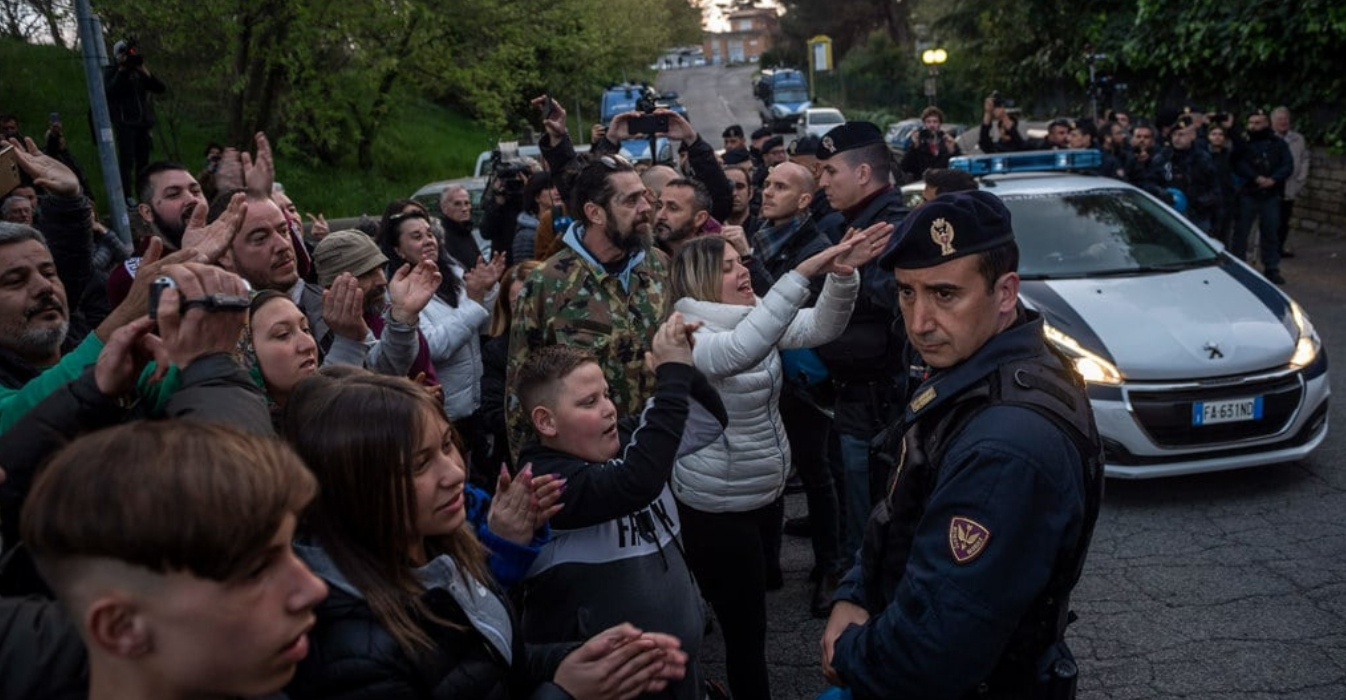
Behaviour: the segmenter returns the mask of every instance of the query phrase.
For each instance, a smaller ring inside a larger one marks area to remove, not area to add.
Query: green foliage
[[[346,2],[326,0],[94,0],[112,34],[136,33],[151,54],[158,73],[171,84],[190,85],[191,116],[202,119],[223,116],[230,142],[242,143],[255,131],[264,130],[315,165],[339,167],[352,162],[365,171],[374,169],[374,145],[388,120],[406,104],[422,97],[464,109],[492,133],[512,132],[534,117],[527,101],[547,89],[566,105],[578,100],[595,103],[603,82],[638,75],[666,47],[699,39],[699,17],[687,0],[366,0]]]
[[[1166,88],[1177,83],[1184,103],[1198,108],[1217,107],[1241,113],[1254,106],[1288,105],[1298,116],[1297,127],[1307,136],[1340,150],[1346,143],[1346,102],[1342,99],[1343,75],[1338,68],[1342,47],[1346,42],[1346,6],[1330,0],[1291,0],[1282,3],[1260,2],[1215,2],[1211,0],[1177,3],[1138,0],[1134,28],[1125,44],[1125,60],[1135,72],[1153,77],[1137,85],[1139,97],[1152,106],[1174,97]]]
[[[387,126],[373,143],[374,168],[370,172],[319,165],[287,138],[276,144],[277,176],[303,211],[325,212],[329,218],[379,212],[388,201],[408,195],[428,182],[470,174],[479,153],[492,147],[496,137],[469,118],[421,99],[408,99],[388,117]],[[0,38],[0,64],[15,67],[6,75],[6,109],[15,111],[25,134],[41,139],[50,111],[62,114],[69,149],[90,178],[96,200],[105,199],[97,152],[85,125],[88,106],[84,75],[78,52]],[[191,87],[169,83],[170,91],[155,102],[160,122],[155,130],[153,158],[178,161],[195,170],[203,165],[202,159],[207,142],[226,140],[223,114],[210,119],[188,116],[182,106]]]

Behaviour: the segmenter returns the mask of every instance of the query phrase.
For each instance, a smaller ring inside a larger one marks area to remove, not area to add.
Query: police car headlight
[[[1307,366],[1315,360],[1321,348],[1321,342],[1306,312],[1296,302],[1291,301],[1290,306],[1292,319],[1298,331],[1298,336],[1294,352],[1289,363],[1292,368],[1297,369]]]
[[[1088,383],[1116,386],[1123,382],[1123,376],[1112,363],[1083,347],[1074,339],[1049,324],[1044,323],[1044,337],[1072,360],[1076,372]]]

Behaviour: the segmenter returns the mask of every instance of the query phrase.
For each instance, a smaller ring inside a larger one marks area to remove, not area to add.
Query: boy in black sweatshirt
[[[703,688],[696,666],[705,620],[700,596],[682,553],[676,504],[666,483],[679,453],[694,450],[719,437],[727,418],[717,393],[692,366],[691,335],[695,328],[675,313],[656,333],[645,363],[657,376],[657,386],[628,439],[623,438],[601,368],[589,352],[569,346],[548,346],[533,353],[519,372],[517,391],[540,443],[524,448],[519,464],[532,464],[535,475],[554,473],[566,480],[560,512],[551,519],[553,539],[543,548],[523,585],[523,626],[526,641],[534,643],[580,641],[615,624],[628,621],[640,628],[677,636],[689,658],[685,679],[671,684],[661,696],[689,700],[702,697]]]

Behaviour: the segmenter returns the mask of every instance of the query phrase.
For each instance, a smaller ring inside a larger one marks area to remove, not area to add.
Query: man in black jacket
[[[1176,189],[1184,195],[1186,202],[1185,217],[1205,233],[1212,234],[1214,222],[1219,213],[1220,193],[1215,165],[1209,153],[1204,149],[1195,147],[1196,127],[1190,121],[1177,125],[1170,134],[1170,143],[1154,158],[1151,169],[1160,188]]]
[[[120,40],[114,47],[115,66],[107,67],[105,77],[105,88],[110,115],[116,139],[123,192],[129,198],[134,196],[132,186],[138,180],[140,172],[148,165],[152,148],[151,130],[155,124],[155,116],[150,95],[165,93],[166,86],[149,71],[135,44]]]
[[[872,262],[861,268],[862,289],[846,329],[840,338],[818,349],[834,380],[837,393],[834,428],[839,432],[844,469],[846,515],[845,540],[847,559],[859,548],[866,520],[884,477],[869,470],[869,442],[886,424],[895,389],[895,379],[902,369],[897,361],[904,341],[895,330],[895,281]],[[908,213],[899,191],[891,185],[889,152],[878,127],[868,122],[847,122],[824,135],[816,156],[822,164],[821,184],[833,208],[839,211],[845,220],[844,229],[866,229],[883,221],[896,227]],[[814,613],[827,613],[825,605]]]
[[[1270,120],[1265,110],[1259,109],[1248,116],[1248,138],[1243,147],[1235,152],[1234,162],[1235,173],[1244,181],[1239,200],[1239,214],[1230,252],[1241,260],[1246,257],[1248,239],[1254,218],[1259,222],[1259,253],[1266,278],[1276,284],[1284,284],[1286,279],[1279,273],[1280,251],[1279,231],[1281,198],[1286,181],[1294,174],[1294,162],[1289,146],[1270,129]]]
[[[439,205],[441,215],[439,219],[444,231],[444,244],[446,251],[466,269],[474,267],[483,254],[472,232],[472,202],[470,194],[465,187],[458,185],[449,185],[441,194]]]

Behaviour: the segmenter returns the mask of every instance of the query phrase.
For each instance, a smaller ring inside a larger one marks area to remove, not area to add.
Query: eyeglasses
[[[608,169],[613,171],[630,169],[634,167],[632,163],[627,159],[619,154],[605,155],[598,160],[602,165]]]

